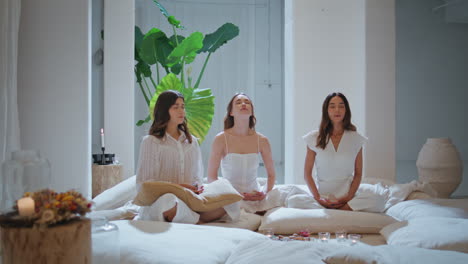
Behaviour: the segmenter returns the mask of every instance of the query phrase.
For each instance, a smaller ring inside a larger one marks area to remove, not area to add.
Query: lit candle
[[[335,232],[337,241],[340,242],[341,242],[345,241],[346,237],[346,232],[341,230]]]
[[[359,242],[361,237],[361,235],[357,234],[350,234],[349,236],[348,234],[348,239],[350,240],[352,245],[353,245]]]
[[[320,232],[318,233],[319,239],[320,241],[324,242],[328,242],[328,241],[330,238],[330,233],[328,232]]]
[[[102,127],[100,131],[101,141],[101,148],[105,148],[104,134],[104,130]]]
[[[19,213],[20,216],[28,217],[33,215],[35,211],[35,205],[34,200],[30,197],[26,197],[19,199],[17,202]]]

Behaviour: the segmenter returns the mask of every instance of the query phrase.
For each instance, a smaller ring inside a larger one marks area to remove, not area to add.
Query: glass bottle
[[[119,235],[119,231],[118,226],[114,224],[109,222],[105,217],[97,217],[92,219],[92,249],[93,259],[92,263],[107,264],[120,263],[120,252]]]
[[[13,206],[16,200],[22,197],[25,192],[33,192],[50,187],[51,181],[51,170],[49,161],[41,156],[38,150],[19,150],[11,153],[11,160],[5,160],[2,164],[2,172],[1,185],[2,187],[0,207],[0,213],[6,213],[13,210]]]

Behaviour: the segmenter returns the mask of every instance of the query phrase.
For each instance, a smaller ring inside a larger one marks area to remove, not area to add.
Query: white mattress
[[[265,236],[248,230],[235,228],[224,228],[220,227],[159,222],[118,220],[120,221],[111,221],[119,227],[121,264],[167,263],[225,263],[231,252],[241,241],[254,240],[269,240]]]

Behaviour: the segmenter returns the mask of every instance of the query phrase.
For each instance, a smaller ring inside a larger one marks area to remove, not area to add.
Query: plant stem
[[[173,24],[172,26],[172,30],[173,28],[174,35],[176,42],[176,46],[180,45],[179,44],[178,39],[176,32],[176,28]]]
[[[205,69],[209,59],[212,53],[210,52],[209,52],[207,57],[206,58],[201,71],[198,78],[196,83],[194,87],[195,89],[198,88],[199,85]]]
[[[142,78],[144,81],[146,89],[149,95],[152,97],[152,94],[150,90],[149,91],[149,86],[147,82],[145,77],[143,75],[143,78]]]
[[[153,85],[155,92],[157,91],[157,85],[154,81],[151,75],[150,77],[149,77]]]
[[[157,81],[159,84],[160,82],[160,77],[158,64],[156,61],[155,68],[156,66]],[[156,87],[155,85],[155,89],[156,91]]]
[[[145,92],[144,87],[143,87],[141,82],[138,82],[139,86],[141,91],[148,106],[150,105],[150,101],[147,96]]]
[[[184,88],[187,86],[185,85],[184,72],[185,56],[184,56],[181,61],[181,75],[182,87]]]

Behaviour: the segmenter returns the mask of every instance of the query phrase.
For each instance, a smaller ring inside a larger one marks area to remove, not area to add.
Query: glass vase
[[[49,161],[41,156],[38,150],[21,150],[12,152],[10,160],[5,160],[2,164],[2,173],[1,184],[2,188],[0,208],[0,213],[6,213],[13,210],[13,207],[17,199],[21,198],[25,192],[32,192],[47,188],[50,188],[51,180],[51,170]]]
[[[119,235],[119,231],[118,226],[114,224],[109,222],[106,218],[102,217],[92,218],[92,251],[93,259],[92,263],[107,264],[120,263],[120,252]]]

